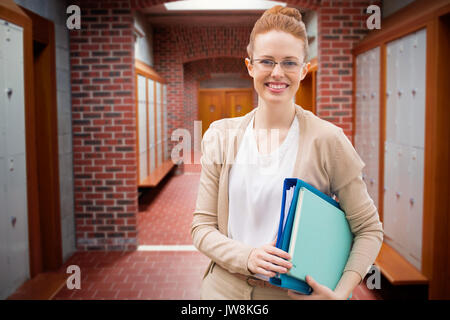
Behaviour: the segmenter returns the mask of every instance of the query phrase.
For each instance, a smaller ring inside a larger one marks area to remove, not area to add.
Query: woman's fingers
[[[258,267],[257,269],[257,273],[260,274],[270,277],[274,277],[276,274],[276,273],[268,271],[262,268]]]
[[[284,259],[288,260],[292,259],[291,258],[288,252],[285,251],[275,247],[276,246],[270,246],[270,245],[264,247],[266,252],[271,253],[269,254],[275,255]]]
[[[283,270],[286,269],[285,271],[276,271],[282,273],[286,273],[288,269],[289,269],[292,267],[292,263],[288,261],[271,254],[267,254],[266,259],[266,261],[283,268]]]
[[[266,270],[278,273],[285,273],[287,272],[287,268],[282,267],[275,264],[270,261],[268,256],[260,266]]]

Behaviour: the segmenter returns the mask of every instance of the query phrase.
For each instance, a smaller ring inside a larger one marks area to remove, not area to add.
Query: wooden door
[[[229,91],[225,92],[225,104],[224,117],[238,117],[242,116],[246,114],[252,110],[252,94],[251,90],[245,91],[239,90],[241,91]]]
[[[208,129],[210,124],[214,121],[223,118],[222,107],[223,103],[223,94],[222,90],[210,90],[206,91],[200,91],[199,94],[198,104],[199,110],[198,114],[202,123],[202,136],[207,129]]]
[[[252,110],[253,93],[252,89],[201,89],[199,92],[198,99],[199,117],[202,122],[202,135],[207,130],[212,122],[224,118],[237,117],[242,116]]]
[[[301,82],[298,90],[295,96],[295,100],[296,104],[300,105],[304,109],[310,111],[316,115],[316,83],[317,63],[317,59],[315,58],[310,61],[311,65],[308,73],[305,77]]]

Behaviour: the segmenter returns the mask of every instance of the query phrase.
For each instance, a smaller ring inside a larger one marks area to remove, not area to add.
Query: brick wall
[[[80,6],[82,18],[81,30],[70,31],[70,42],[72,101],[74,173],[75,197],[75,214],[77,249],[86,250],[119,250],[136,248],[136,219],[137,205],[135,136],[134,75],[134,40],[132,31],[133,19],[129,1],[125,0],[95,1],[78,0],[71,2]]]
[[[347,0],[343,1],[323,0],[318,10],[318,51],[317,110],[317,114],[322,118],[340,126],[351,140],[353,134],[352,121],[353,117],[352,110],[353,70],[353,57],[351,51],[354,46],[367,34],[368,30],[365,23],[367,18],[366,9],[370,4],[380,4],[378,1]]]

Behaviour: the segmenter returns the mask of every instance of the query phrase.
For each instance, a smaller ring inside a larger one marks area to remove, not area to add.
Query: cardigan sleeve
[[[214,128],[213,123],[205,133],[201,145],[202,152],[201,163],[202,167],[195,210],[193,214],[193,220],[191,226],[191,234],[195,247],[213,261],[233,273],[239,273],[247,275],[251,274],[248,268],[248,258],[253,248],[238,241],[229,238],[223,234],[218,229],[218,199],[220,174],[222,167],[222,163],[220,146],[222,145],[220,132]]]
[[[362,170],[365,165],[350,142],[340,128],[334,136],[334,152],[329,153],[331,158],[329,169],[329,174],[331,190],[338,198],[341,207],[345,213],[354,237],[353,245],[344,272],[349,271],[354,271],[360,275],[362,281],[374,262],[380,250],[383,240],[383,231],[377,209],[367,190],[366,184],[362,179]]]

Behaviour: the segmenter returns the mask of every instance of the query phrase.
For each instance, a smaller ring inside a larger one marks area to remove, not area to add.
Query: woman
[[[347,299],[352,291],[362,280],[374,261],[382,244],[383,234],[377,211],[362,179],[362,170],[364,164],[341,129],[294,104],[294,98],[301,81],[307,73],[310,64],[305,64],[308,46],[306,30],[299,10],[277,6],[264,13],[254,26],[247,49],[249,57],[245,62],[259,97],[259,106],[243,117],[224,119],[213,122],[205,133],[202,142],[202,170],[191,232],[195,246],[212,260],[204,275],[201,294],[202,299]],[[353,246],[342,277],[334,291],[307,277],[307,281],[314,291],[311,295],[303,295],[271,285],[267,280],[277,273],[286,273],[291,266],[289,254],[275,247],[283,182],[286,177],[301,178],[326,194],[337,196],[355,237]]]

